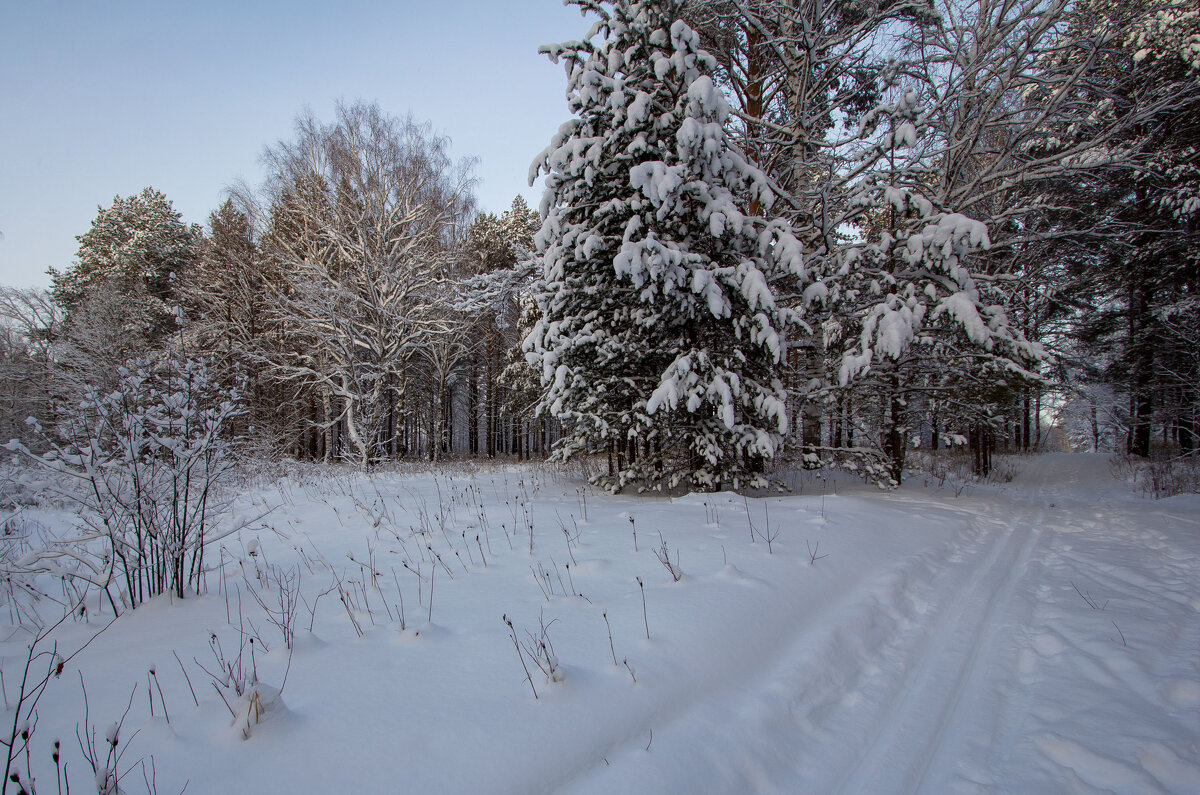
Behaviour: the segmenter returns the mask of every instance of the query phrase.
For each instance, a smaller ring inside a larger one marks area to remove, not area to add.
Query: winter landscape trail
[[[1132,500],[1113,482],[1103,456],[1044,456],[1028,460],[1011,487],[948,500],[917,497],[909,491],[868,497],[909,515],[957,515],[958,528],[943,546],[905,558],[863,579],[842,598],[799,611],[778,656],[684,712],[655,736],[660,756],[638,755],[631,781],[653,782],[643,790],[671,789],[671,781],[686,776],[707,782],[708,791],[819,792],[842,793],[1039,791],[1200,792],[1198,710],[1196,680],[1155,682],[1155,653],[1176,657],[1194,677],[1200,664],[1200,585],[1196,581],[1199,514],[1156,510],[1153,502]],[[1130,600],[1167,614],[1163,626],[1140,626],[1142,655],[1132,652],[1118,620]],[[603,792],[606,778],[599,775],[579,789]],[[679,756],[664,766],[664,745]],[[1053,707],[1066,697],[1075,712]]]
[[[204,594],[158,599],[126,612],[85,648],[40,700],[30,766],[53,789],[49,745],[88,720],[102,728],[125,713],[125,790],[140,791],[140,761],[153,762],[159,791],[419,793],[1200,793],[1200,497],[1147,500],[1113,478],[1104,456],[1046,455],[1018,459],[1013,482],[952,487],[916,474],[892,493],[846,478],[793,477],[793,493],[747,498],[728,493],[664,496],[600,493],[578,478],[536,466],[397,471],[372,474],[302,468],[246,485],[234,510],[261,519],[221,544]],[[111,620],[110,604],[92,599],[85,614],[55,630],[60,650],[76,650]],[[27,657],[28,628],[11,624],[0,637],[0,659],[9,687]],[[294,650],[289,654],[266,607],[298,604]],[[48,507],[27,514],[46,536],[69,533],[71,514]],[[10,606],[10,616],[53,615],[53,601]],[[242,693],[212,672],[242,671]],[[36,584],[44,594],[59,588],[49,574]],[[70,746],[70,770],[89,770]],[[655,557],[667,551],[678,579]]]

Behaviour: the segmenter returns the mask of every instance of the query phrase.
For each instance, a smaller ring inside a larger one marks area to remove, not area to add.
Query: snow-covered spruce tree
[[[761,482],[762,463],[777,452],[788,426],[783,385],[777,374],[787,332],[801,328],[799,314],[781,299],[795,303],[807,278],[799,245],[786,222],[747,214],[752,204],[768,213],[775,199],[766,176],[749,162],[727,136],[728,105],[713,83],[714,59],[700,49],[697,35],[680,19],[680,2],[580,2],[575,4],[599,17],[585,40],[544,48],[554,61],[564,63],[569,78],[568,101],[575,118],[565,124],[533,165],[531,178],[545,172],[544,223],[536,242],[544,274],[535,295],[542,316],[524,343],[530,363],[540,368],[546,392],[540,405],[565,425],[555,453],[561,460],[588,451],[609,451],[611,489],[636,481],[659,488],[684,483],[697,488],[743,487]]]

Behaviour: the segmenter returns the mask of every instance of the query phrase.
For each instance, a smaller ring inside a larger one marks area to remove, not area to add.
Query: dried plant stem
[[[537,693],[527,666],[512,622],[504,613],[502,620],[508,628],[510,635],[526,676],[526,681],[528,681],[536,701],[539,698]]]
[[[603,611],[602,616],[605,622],[608,633],[608,637],[610,644],[610,649],[612,656],[614,666],[619,666],[615,654],[615,649],[610,625],[607,618],[607,613]]]
[[[636,580],[640,590],[643,604],[643,612],[646,634],[647,640],[650,640],[650,634],[648,626],[648,618],[646,606],[646,602],[644,592],[644,584],[640,577],[637,577]]]
[[[172,652],[179,665],[191,692],[196,706],[199,706],[195,692],[189,677],[184,666],[177,653],[172,649]]]

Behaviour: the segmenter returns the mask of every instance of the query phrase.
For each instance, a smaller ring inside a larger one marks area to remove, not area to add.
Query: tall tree
[[[685,483],[700,488],[757,483],[763,462],[777,453],[788,425],[782,384],[777,374],[787,333],[799,331],[798,315],[775,300],[778,290],[794,296],[808,277],[788,223],[746,213],[752,203],[767,211],[776,198],[763,171],[753,166],[727,136],[728,106],[712,79],[716,61],[700,48],[698,35],[681,20],[681,2],[619,2],[578,4],[599,18],[585,39],[545,50],[568,71],[568,104],[575,114],[535,163],[535,172],[546,172],[545,221],[537,241],[544,274],[535,297],[542,316],[525,342],[531,362],[540,367],[547,392],[541,405],[566,426],[556,454],[563,459],[608,444],[619,455],[610,474],[613,488],[643,479],[654,485]]]
[[[500,216],[489,213],[480,214],[471,225],[462,253],[463,275],[459,302],[465,312],[474,317],[475,343],[472,347],[468,391],[468,432],[471,452],[480,452],[479,439],[482,432],[485,454],[492,456],[511,448],[514,436],[510,428],[517,415],[526,415],[529,406],[524,404],[518,409],[510,392],[511,381],[501,377],[520,355],[519,318],[522,300],[531,290],[533,270],[531,263],[534,236],[541,224],[541,218],[519,195]]]
[[[179,289],[183,279],[197,264],[204,236],[199,226],[185,224],[164,195],[150,187],[139,194],[125,198],[117,196],[110,207],[100,208],[88,231],[78,237],[79,247],[76,262],[62,273],[51,268],[51,296],[64,315],[55,346],[55,388],[60,399],[75,401],[87,386],[110,388],[116,385],[116,369],[127,361],[160,351],[179,330],[179,311],[184,300]]]
[[[88,231],[77,237],[79,247],[76,262],[65,271],[50,270],[53,298],[68,314],[77,308],[96,290],[106,287],[130,301],[136,301],[144,307],[143,318],[148,327],[141,331],[153,340],[174,331],[174,309],[179,300],[178,284],[199,259],[203,236],[199,226],[185,224],[164,194],[148,186],[139,194],[128,197],[115,197],[111,206],[100,208]]]
[[[263,281],[252,223],[248,214],[236,208],[232,199],[228,199],[209,216],[209,232],[199,261],[186,280],[183,288],[193,320],[193,332],[198,338],[197,342],[214,356],[221,370],[232,371],[238,369],[243,352],[251,348],[262,329]]]
[[[404,409],[407,367],[413,354],[451,323],[437,311],[437,289],[453,259],[452,250],[472,208],[470,162],[454,163],[448,155],[449,142],[413,120],[387,117],[376,105],[339,105],[335,122],[325,125],[308,115],[300,118],[295,142],[281,143],[267,151],[269,223],[261,243],[284,279],[269,282],[271,320],[287,339],[286,345],[264,351],[263,361],[275,379],[313,390],[324,405],[315,423],[325,431],[342,430],[356,460],[365,468],[379,458],[399,452],[397,437]]]
[[[1091,403],[1093,414],[1110,413],[1125,429],[1125,448],[1138,456],[1150,454],[1153,424],[1188,452],[1194,450],[1199,377],[1191,341],[1198,314],[1195,300],[1200,270],[1196,256],[1200,199],[1200,128],[1195,121],[1200,110],[1200,67],[1193,43],[1200,40],[1200,15],[1192,4],[1168,0],[1127,3],[1092,0],[1071,5],[1066,35],[1092,45],[1058,52],[1050,65],[1087,73],[1076,92],[1082,108],[1051,131],[1049,153],[1081,136],[1104,134],[1108,143],[1074,159],[1071,179],[1044,182],[1040,194],[1046,209],[1043,225],[1056,233],[1048,244],[1027,246],[1028,259],[1052,263],[1068,277],[1048,292],[1068,313],[1063,358],[1075,392]],[[1120,398],[1124,406],[1096,405],[1098,395]]]
[[[46,291],[0,286],[0,440],[18,439],[27,444],[37,446],[36,437],[26,423],[27,417],[36,416],[55,422],[58,412],[54,401],[53,380],[55,373],[52,343],[61,331],[61,312]]]
[[[279,351],[271,332],[276,330],[269,311],[269,283],[278,284],[283,277],[275,262],[260,249],[251,215],[229,198],[209,216],[208,235],[198,264],[183,281],[182,290],[187,310],[186,343],[190,351],[201,351],[209,359],[212,377],[227,388],[237,387],[241,391],[244,410],[232,423],[240,434],[271,452],[278,449],[296,424],[290,416],[290,401],[264,373],[260,364],[265,353]]]

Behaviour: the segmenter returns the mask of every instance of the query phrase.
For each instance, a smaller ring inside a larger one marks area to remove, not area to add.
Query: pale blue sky
[[[481,208],[501,212],[519,192],[536,207],[541,191],[525,186],[529,164],[567,116],[563,70],[537,53],[538,45],[583,37],[590,22],[556,0],[393,2],[284,0],[231,2],[2,0],[0,8],[0,285],[45,286],[47,266],[69,267],[77,247],[75,236],[86,231],[99,206],[152,185],[165,193],[187,222],[204,223],[233,181],[260,182],[258,159],[265,145],[290,137],[295,115],[306,105],[326,121],[338,99],[376,101],[390,115],[412,113],[452,139],[455,157],[477,156]]]

